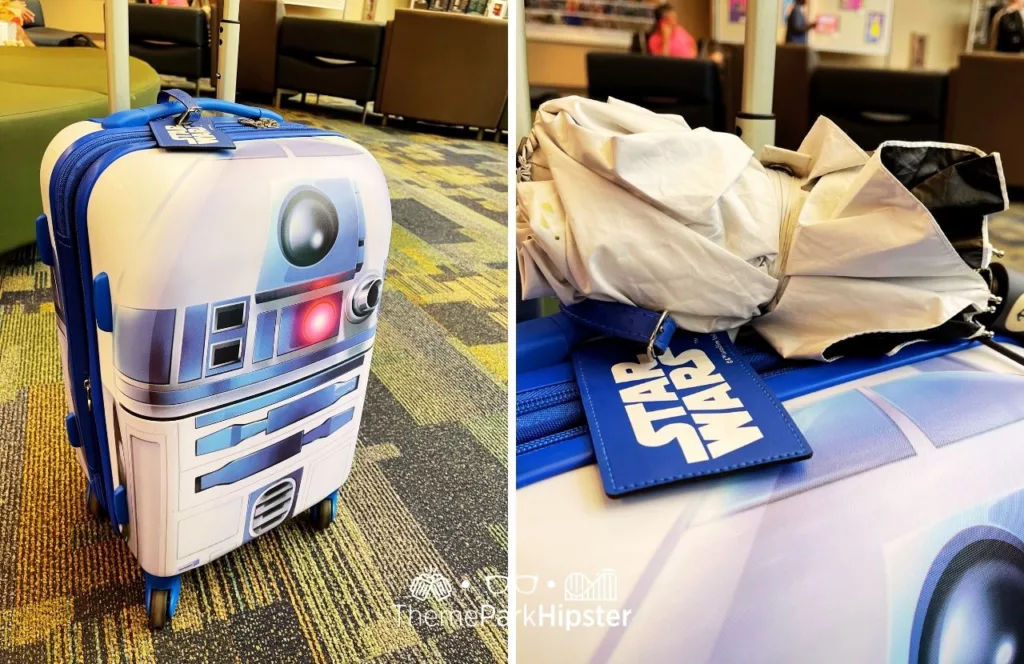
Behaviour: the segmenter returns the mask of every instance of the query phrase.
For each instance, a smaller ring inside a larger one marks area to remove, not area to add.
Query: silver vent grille
[[[267,488],[254,503],[250,520],[250,536],[256,537],[272,529],[287,519],[294,501],[296,485],[292,478],[285,479]]]

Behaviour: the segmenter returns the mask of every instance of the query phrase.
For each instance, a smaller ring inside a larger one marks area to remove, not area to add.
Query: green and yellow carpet
[[[63,433],[65,408],[48,271],[29,248],[0,257],[0,662],[192,663],[485,662],[508,660],[505,622],[472,618],[483,605],[505,610],[502,577],[507,574],[506,193],[507,150],[502,145],[351,124],[328,110],[289,112],[290,118],[343,131],[374,153],[389,180],[395,224],[368,395],[353,470],[342,490],[337,521],[320,534],[298,518],[214,563],[185,574],[179,608],[170,628],[152,634],[144,611],[142,574],[126,544],[105,524],[88,518],[83,504],[84,479]],[[410,594],[410,582],[424,572],[450,579],[451,597],[420,602]],[[399,614],[398,604],[464,619],[438,622]]]

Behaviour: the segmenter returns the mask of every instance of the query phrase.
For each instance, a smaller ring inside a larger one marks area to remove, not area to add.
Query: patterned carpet
[[[47,271],[28,248],[0,258],[0,662],[320,663],[361,661],[444,662],[506,662],[507,634],[504,624],[470,613],[486,605],[503,611],[505,599],[499,577],[507,573],[506,394],[506,150],[503,145],[352,124],[337,112],[294,112],[288,118],[341,130],[376,154],[389,181],[396,220],[367,402],[353,470],[342,491],[337,522],[319,535],[298,518],[202,569],[185,573],[179,609],[169,629],[151,634],[144,614],[142,575],[126,545],[105,525],[89,519],[83,505],[84,480],[63,434],[64,402]],[[410,582],[424,571],[450,579],[451,598],[421,602],[410,594]],[[398,615],[398,604],[453,617],[440,623]]]

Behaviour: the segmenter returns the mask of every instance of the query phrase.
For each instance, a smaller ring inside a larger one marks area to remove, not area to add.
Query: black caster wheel
[[[170,590],[153,590],[151,594],[148,616],[151,629],[156,630],[161,630],[166,626],[169,621],[170,599]]]
[[[310,522],[314,529],[318,531],[325,530],[334,520],[334,501],[330,495],[310,508],[309,513]]]
[[[100,504],[97,497],[90,490],[87,494],[86,507],[87,513],[93,518],[101,521],[106,519],[107,517],[105,510]]]

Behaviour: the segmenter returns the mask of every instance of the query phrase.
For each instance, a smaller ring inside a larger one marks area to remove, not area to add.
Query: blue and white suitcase
[[[287,122],[270,111],[174,92],[162,94],[159,104],[69,126],[54,138],[42,161],[41,182],[45,214],[37,222],[39,253],[51,269],[68,408],[67,436],[88,478],[87,505],[93,515],[108,514],[113,528],[125,538],[145,573],[146,605],[152,627],[160,628],[174,615],[182,572],[210,562],[307,509],[317,529],[334,520],[339,489],[349,473],[366,390],[391,228],[390,200],[382,170],[366,150],[336,133]],[[217,118],[201,117],[202,110],[222,112]]]
[[[994,349],[974,342],[912,344],[891,357],[839,360],[830,364],[784,361],[757,339],[741,335],[735,343],[741,355],[784,404],[815,453],[808,459],[649,491],[617,499],[607,497],[595,459],[595,446],[570,357],[592,334],[561,313],[517,326],[517,647],[520,658],[533,662],[727,662],[848,663],[1021,662],[1024,648],[1024,367]],[[1001,351],[1020,357],[1024,349],[1003,337]]]

